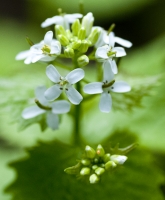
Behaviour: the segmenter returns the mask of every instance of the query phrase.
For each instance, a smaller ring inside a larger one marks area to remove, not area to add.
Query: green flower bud
[[[56,37],[58,38],[59,35],[67,36],[66,32],[63,26],[59,25],[56,25],[55,28]]]
[[[80,30],[81,26],[79,19],[76,19],[72,25],[71,29],[72,27],[72,32],[74,36],[78,36],[79,28]]]
[[[90,175],[90,173],[91,169],[87,167],[85,167],[81,169],[80,174],[80,175],[85,176],[86,175]]]
[[[105,163],[109,161],[110,161],[110,154],[108,153],[103,156],[103,160]]]
[[[73,49],[78,49],[79,48],[81,44],[81,40],[76,40],[78,41],[74,41],[71,46]]]
[[[85,28],[82,27],[79,31],[78,34],[78,39],[83,40],[84,40],[86,36],[86,32]]]
[[[105,172],[105,169],[100,167],[98,167],[95,171],[96,174],[100,176],[101,175]]]
[[[85,55],[81,55],[83,56],[80,56],[77,60],[79,67],[83,67],[87,65],[89,62],[89,58]]]
[[[96,157],[94,160],[94,163],[98,163],[99,161],[98,157],[97,159]]]
[[[58,38],[58,39],[63,46],[67,46],[69,43],[69,41],[67,37],[63,35],[59,35]]]
[[[120,164],[121,165],[127,160],[127,156],[121,155],[113,155],[110,157],[111,161],[115,162],[116,164]]]
[[[66,30],[66,34],[67,38],[72,39],[73,35],[72,37],[72,34],[70,30]]]
[[[97,28],[94,28],[90,34],[88,38],[88,39],[91,43],[91,45],[94,45],[97,41],[100,35],[101,32],[102,31]]]
[[[65,56],[68,58],[72,58],[74,55],[74,50],[71,48],[66,48],[64,51]]]
[[[87,166],[91,164],[91,161],[88,159],[82,159],[81,162],[83,165]]]
[[[102,163],[101,165],[100,163],[100,167],[104,168],[105,166],[106,165]]]
[[[103,157],[105,153],[104,148],[99,144],[97,147],[96,152],[99,157]]]
[[[78,50],[83,53],[85,53],[88,49],[89,45],[87,41],[85,40],[83,40]]]
[[[98,167],[98,165],[93,165],[92,168],[94,170],[96,170]]]
[[[109,170],[117,166],[115,163],[116,162],[110,161],[108,161],[105,165],[105,169],[108,170]]]
[[[74,166],[66,168],[64,171],[65,172],[68,174],[78,174],[81,166],[81,163],[79,163]]]
[[[101,178],[96,175],[96,174],[92,174],[89,178],[90,183],[93,184],[98,183],[100,179]]]
[[[94,158],[96,153],[94,149],[89,146],[86,146],[85,151],[87,158],[92,158],[90,159]]]

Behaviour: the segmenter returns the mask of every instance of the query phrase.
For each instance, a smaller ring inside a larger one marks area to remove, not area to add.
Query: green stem
[[[81,126],[80,128],[81,124],[80,125],[81,118],[81,103],[75,106],[74,117],[74,133],[73,138],[74,136],[73,141],[74,145],[79,145],[80,143],[80,138],[81,132],[80,130]],[[79,93],[81,93],[81,87],[80,82],[77,82],[76,84],[76,88]],[[77,57],[76,55],[73,60],[75,70],[77,67],[78,69]]]

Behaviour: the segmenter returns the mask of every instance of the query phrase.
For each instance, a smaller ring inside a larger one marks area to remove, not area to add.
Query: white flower
[[[50,104],[46,98],[45,100],[44,93],[46,91],[46,87],[45,86],[41,86],[36,88],[35,93],[36,97],[39,101],[44,107],[49,108],[47,109],[43,109],[37,106],[32,106],[24,109],[22,113],[22,117],[25,119],[28,119],[33,118],[44,113],[46,113],[46,121],[48,126],[53,130],[58,129],[59,121],[58,113],[59,114],[63,114],[69,112],[70,108],[70,104],[69,102],[65,100],[61,100],[54,102]]]
[[[96,82],[90,83],[84,86],[84,92],[88,94],[97,94],[101,93],[101,97],[99,107],[101,111],[106,113],[110,112],[112,105],[112,101],[110,93],[111,91],[113,92],[122,93],[127,92],[131,90],[131,88],[126,82],[122,81],[114,81],[114,75],[110,66],[106,63],[104,63],[104,75],[103,82]]]
[[[115,41],[114,42],[114,37],[113,33],[110,33],[109,36],[109,45],[105,45],[101,47],[99,47],[96,51],[95,56],[98,60],[102,62],[106,62],[106,64],[109,64],[111,66],[113,74],[117,74],[118,70],[116,64],[117,63],[113,60],[111,59],[114,57],[121,57],[126,55],[126,53],[124,49],[125,48],[119,47],[114,47]]]
[[[45,35],[44,40],[39,43],[32,46],[31,46],[30,50],[25,51],[21,52],[16,56],[16,60],[21,60],[25,59],[24,63],[27,64],[34,63],[38,61],[42,61],[47,62],[54,60],[61,52],[61,46],[60,42],[54,39],[53,38],[53,33],[52,31],[48,31]]]
[[[113,155],[110,157],[111,158],[109,159],[117,164],[121,165],[127,160],[127,156],[121,155]]]
[[[69,29],[69,24],[74,22],[77,18],[81,18],[82,16],[82,14],[76,13],[74,14],[66,14],[59,16],[55,16],[51,18],[46,19],[41,25],[42,29],[43,28],[47,27],[53,24],[62,25],[66,30]]]
[[[55,83],[56,84],[52,86],[48,89],[46,91],[44,95],[45,95],[46,99],[51,100],[53,100],[59,97],[63,90],[64,89],[67,96],[71,103],[75,104],[75,105],[79,104],[82,100],[83,98],[81,95],[81,94],[71,85],[76,83],[79,81],[84,78],[84,70],[79,68],[75,69],[69,73],[68,74],[67,76],[63,77],[61,76],[57,70],[53,65],[49,65],[46,69],[46,73],[48,77],[51,81]]]
[[[86,35],[87,37],[90,33],[93,25],[94,19],[93,15],[90,11],[89,13],[86,13],[88,14],[84,16],[82,20],[82,27],[84,27],[86,31]]]
[[[95,42],[95,47],[97,48],[102,46],[106,44],[109,44],[109,37],[107,31],[100,27],[93,27],[96,28],[100,28],[98,29],[102,32],[101,33],[96,43]],[[111,40],[115,42],[113,43],[117,43],[124,47],[130,48],[132,45],[132,43],[130,41],[123,39],[119,37],[116,37],[114,33],[115,32],[111,32]]]

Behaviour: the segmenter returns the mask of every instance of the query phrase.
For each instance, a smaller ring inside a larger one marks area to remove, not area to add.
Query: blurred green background
[[[45,75],[45,70],[46,64],[38,64],[26,65],[21,61],[15,61],[15,57],[18,52],[28,49],[29,47],[24,38],[28,36],[36,43],[43,39],[46,30],[41,29],[40,25],[46,18],[51,17],[57,14],[57,9],[61,7],[65,13],[75,13],[79,12],[79,1],[73,0],[50,0],[46,1],[42,0],[16,0],[13,2],[7,0],[1,2],[0,11],[0,58],[0,96],[1,109],[0,120],[0,199],[4,200],[8,200],[12,199],[10,194],[4,194],[3,189],[12,181],[16,178],[16,174],[13,169],[8,167],[8,163],[18,159],[27,155],[24,150],[25,147],[30,147],[35,146],[38,140],[48,142],[57,139],[66,143],[70,143],[72,134],[72,120],[68,115],[64,116],[59,130],[54,132],[49,129],[42,133],[37,124],[27,128],[26,130],[19,132],[17,124],[11,123],[12,119],[11,114],[16,111],[3,107],[4,103],[11,100],[11,105],[13,97],[18,98],[26,97],[27,93],[32,94],[34,88],[39,85],[48,84],[48,81]],[[84,0],[84,13],[93,12],[95,19],[94,25],[103,27],[107,30],[112,23],[116,23],[115,34],[120,37],[129,40],[133,43],[133,47],[127,50],[127,56],[123,58],[120,64],[120,69],[127,79],[130,84],[136,84],[136,80],[141,83],[142,88],[148,81],[147,77],[150,76],[149,80],[152,84],[154,77],[161,75],[164,77],[165,69],[165,1],[161,0],[103,0],[99,1],[89,0]],[[142,108],[134,108],[132,112],[114,110],[108,114],[100,113],[98,106],[98,97],[94,102],[96,103],[92,109],[87,112],[88,108],[91,106],[91,102],[85,104],[83,114],[82,129],[83,139],[90,144],[96,144],[107,137],[116,130],[129,130],[135,133],[139,139],[139,144],[147,148],[152,152],[164,155],[165,151],[165,93],[164,95],[165,82],[163,77],[157,86],[152,89],[152,96],[142,98]],[[164,167],[160,168],[164,174]],[[29,200],[33,199],[29,197]]]

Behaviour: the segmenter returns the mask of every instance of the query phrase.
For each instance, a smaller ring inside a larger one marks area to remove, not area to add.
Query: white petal
[[[40,60],[44,57],[46,56],[43,54],[40,55],[34,55],[31,62],[34,63]]]
[[[71,103],[77,105],[81,102],[83,98],[81,94],[74,88],[72,86],[68,86],[70,87],[66,88],[65,92],[67,96]]]
[[[66,14],[65,17],[68,18],[69,23],[73,23],[77,18],[81,18],[83,15],[79,13],[76,13],[72,14]]]
[[[129,48],[133,45],[132,44],[130,41],[117,37],[115,37],[115,42],[121,45],[122,46]]]
[[[111,91],[119,93],[129,92],[131,89],[131,88],[126,82],[122,81],[118,81],[114,83],[110,88]]]
[[[54,17],[46,19],[41,25],[42,28],[44,28],[53,24],[54,24],[58,23],[61,19],[62,18],[64,17],[58,16],[54,16]]]
[[[57,70],[53,65],[49,65],[48,67],[47,65],[46,72],[46,73],[48,77],[52,82],[57,83],[61,80],[60,79],[61,76]]]
[[[119,73],[118,72],[118,70],[115,60],[109,60],[111,65],[112,72],[115,74]]]
[[[112,60],[110,59],[106,61],[103,63],[103,82],[111,82],[114,78],[114,73],[113,73],[111,64]]]
[[[121,47],[114,47],[112,50],[112,52],[116,52],[116,57],[121,57],[126,55],[125,49]]]
[[[45,34],[44,41],[45,44],[50,46],[53,38],[53,32],[51,31],[49,31]]]
[[[53,100],[59,97],[62,92],[62,90],[60,90],[58,85],[54,85],[52,86],[48,89],[45,91],[44,95],[47,100]]]
[[[50,55],[51,54],[59,55],[61,52],[61,48],[58,47],[60,46],[52,46],[51,49]]]
[[[40,103],[44,105],[48,105],[48,101],[45,97],[44,94],[47,89],[45,86],[40,86],[36,88],[35,93],[36,98],[38,99]]]
[[[18,53],[15,59],[18,60],[22,60],[26,58],[31,54],[30,50],[25,50],[27,51],[23,51],[19,53]]]
[[[25,108],[22,113],[22,117],[25,119],[29,119],[37,116],[41,114],[45,113],[45,110],[42,109],[37,106],[30,106],[32,107]]]
[[[27,57],[24,61],[25,64],[30,64],[31,63],[33,58],[35,55],[31,55]]]
[[[53,103],[52,104],[52,112],[55,114],[61,114],[69,112],[70,108],[70,103],[68,101],[64,100],[61,100],[57,101]]]
[[[40,61],[47,62],[53,61],[56,57],[57,56],[53,56],[43,55],[45,56],[41,58]]]
[[[110,47],[114,47],[115,41],[115,36],[113,32],[112,31],[109,35],[109,45]]]
[[[102,87],[103,83],[101,82],[92,82],[94,83],[90,83],[84,86],[84,89],[83,89],[85,93],[90,94],[96,94],[104,92],[103,91]]]
[[[96,58],[107,59],[108,58],[107,53],[109,49],[108,45],[103,45],[105,46],[99,47],[96,51],[95,56]]]
[[[59,118],[57,114],[54,114],[50,112],[47,112],[47,125],[53,130],[54,130],[58,129],[59,123]]]
[[[83,79],[85,74],[83,69],[79,68],[78,68],[76,69],[75,69],[69,73],[67,75],[65,78],[70,84],[72,84],[76,83],[82,79]]]
[[[101,95],[100,104],[99,102],[99,107],[102,112],[109,113],[111,109],[112,105],[112,101],[111,96],[108,92],[103,92]]]

